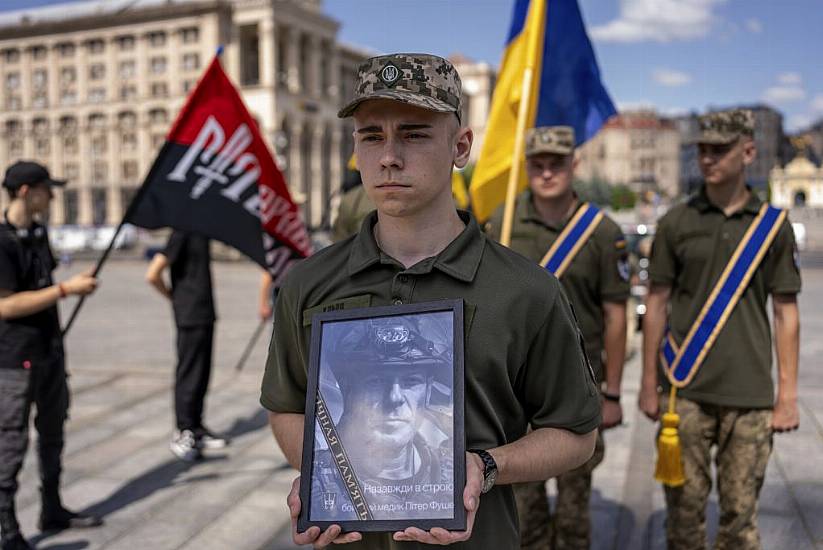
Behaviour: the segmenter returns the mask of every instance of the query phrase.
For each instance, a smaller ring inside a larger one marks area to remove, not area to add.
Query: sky
[[[823,47],[823,0],[579,0],[580,6],[599,61],[603,80],[618,108],[653,107],[666,116],[739,104],[767,103],[783,112],[785,128],[793,132],[823,118],[823,71],[818,60]],[[323,0],[323,11],[340,21],[339,40],[376,52],[417,51],[447,56],[456,53],[497,66],[501,59],[514,0]],[[0,0],[0,11],[62,2],[66,0]]]

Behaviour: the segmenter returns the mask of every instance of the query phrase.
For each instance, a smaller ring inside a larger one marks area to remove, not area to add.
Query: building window
[[[168,115],[165,109],[152,109],[149,113],[149,119],[151,124],[166,124],[168,121]]]
[[[11,96],[7,96],[6,101],[6,106],[8,110],[18,110],[22,109],[22,101],[20,96],[12,95]]]
[[[76,69],[73,67],[62,67],[60,71],[60,80],[61,84],[68,84],[76,82]]]
[[[247,25],[240,27],[239,36],[241,62],[241,85],[258,85],[260,80],[259,61],[259,38],[257,25]]]
[[[32,107],[37,108],[44,108],[48,106],[48,99],[47,95],[45,91],[38,91],[33,94],[32,99]]]
[[[277,83],[279,87],[287,87],[288,83],[288,61],[286,51],[288,44],[286,38],[282,33],[278,33],[277,42]]]
[[[99,161],[94,163],[92,169],[92,184],[106,183],[108,174],[108,168],[107,163]]]
[[[183,85],[183,89],[184,93],[188,93],[192,90],[193,90],[196,85],[197,81],[193,79],[188,79],[184,81]]]
[[[79,169],[78,164],[73,162],[69,162],[64,165],[64,175],[67,180],[72,181],[76,180],[79,176]]]
[[[89,128],[94,129],[101,130],[105,128],[105,115],[98,113],[94,113],[88,116],[88,124]]]
[[[16,158],[22,156],[23,152],[23,144],[22,140],[18,139],[13,139],[8,141],[8,156],[12,158]]]
[[[135,85],[125,85],[120,88],[120,98],[123,100],[131,100],[137,98],[137,89]]]
[[[136,161],[130,160],[122,163],[122,177],[124,181],[128,183],[132,183],[136,181],[138,176],[138,165]]]
[[[91,88],[89,91],[88,98],[89,102],[94,103],[100,103],[105,101],[105,88]]]
[[[77,137],[73,136],[67,136],[63,138],[63,149],[64,153],[69,154],[78,154],[78,142]]]
[[[17,63],[20,58],[20,50],[11,48],[10,49],[6,49],[2,51],[2,58],[5,63]]]
[[[46,156],[50,154],[50,140],[47,138],[35,138],[35,149],[36,155],[41,156]]]
[[[184,71],[189,71],[198,69],[200,67],[199,56],[197,53],[188,53],[183,55],[182,60],[182,67]]]
[[[151,96],[155,98],[162,98],[168,96],[168,87],[166,83],[159,82],[161,83],[151,83]]]
[[[63,105],[74,105],[77,101],[77,94],[75,90],[67,89],[63,89],[65,90],[61,90],[60,97],[60,103]]]
[[[121,129],[128,130],[136,128],[136,117],[135,113],[128,111],[123,111],[118,116],[118,125]]]
[[[105,154],[107,149],[107,140],[105,135],[98,135],[92,137],[91,143],[91,147],[92,153],[96,155],[101,154]]]
[[[20,86],[20,72],[11,72],[6,74],[5,83],[5,90],[17,90]]]
[[[181,29],[182,42],[186,44],[196,43],[199,39],[199,29],[196,27],[189,27]]]
[[[95,39],[87,41],[87,49],[90,54],[99,54],[103,52],[105,48],[105,44],[103,40],[99,39]]]
[[[128,207],[134,199],[136,195],[139,188],[135,186],[128,187],[124,187],[120,188],[121,198],[121,203],[124,209],[128,208]]]
[[[136,73],[136,64],[134,60],[129,60],[120,62],[118,72],[120,79],[126,79],[133,78]]]
[[[65,58],[73,57],[75,53],[75,45],[72,43],[65,42],[67,43],[61,43],[56,46],[56,48],[60,57]]]
[[[47,83],[47,73],[46,69],[35,69],[32,73],[32,84],[34,88],[42,88],[46,87]]]
[[[161,31],[156,31],[148,34],[148,41],[152,47],[160,47],[166,44],[166,33]]]
[[[94,225],[102,225],[106,223],[107,213],[107,188],[92,188],[91,192],[92,200],[92,221]]]
[[[158,150],[162,147],[165,142],[165,134],[153,134],[151,138],[151,146],[153,150]]]
[[[44,46],[34,46],[30,49],[33,60],[41,60],[46,59],[47,55],[47,48]]]
[[[152,57],[150,61],[150,72],[153,74],[161,74],[165,73],[166,69],[166,58],[158,56],[159,57]]]
[[[78,193],[78,189],[66,189],[63,191],[64,213],[64,220],[65,224],[74,225],[78,223],[79,206]],[[71,166],[67,163],[65,173],[67,180],[73,180],[69,175],[68,167]]]
[[[105,77],[105,65],[101,63],[96,63],[89,66],[89,76],[90,80],[99,80]]]
[[[134,36],[130,35],[120,36],[114,39],[120,51],[130,51],[134,49],[135,45],[135,40]]]
[[[121,135],[121,150],[125,152],[132,152],[137,150],[137,135],[133,132],[126,132]]]

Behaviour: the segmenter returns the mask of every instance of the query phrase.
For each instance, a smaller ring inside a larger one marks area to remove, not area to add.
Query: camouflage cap
[[[444,58],[428,54],[398,53],[369,58],[359,66],[354,99],[337,113],[339,118],[350,117],[363,101],[380,98],[393,100],[439,112],[454,112],[460,119],[461,95],[461,83],[459,75],[453,65]]]
[[[568,155],[574,152],[575,140],[574,129],[569,126],[547,126],[529,129],[526,134],[525,143],[525,155],[528,157],[534,155],[546,153],[564,155]]]
[[[742,136],[754,137],[754,119],[753,114],[750,110],[742,109],[732,109],[705,114],[699,117],[700,132],[696,143],[717,144],[730,144]]]

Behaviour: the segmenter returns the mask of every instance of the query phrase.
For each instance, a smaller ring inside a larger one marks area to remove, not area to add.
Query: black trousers
[[[195,430],[202,427],[202,421],[205,397],[209,383],[212,361],[214,323],[209,325],[177,327],[177,345],[178,361],[176,371],[174,398],[177,430]]]
[[[37,451],[44,508],[61,507],[58,491],[62,467],[61,458],[64,445],[64,426],[69,405],[69,395],[63,358],[36,364],[29,369],[10,369],[0,368],[0,515],[4,537],[13,534],[17,527],[14,517],[14,499],[18,486],[17,477],[22,466],[29,440],[29,421],[32,403],[36,406],[35,427],[38,433]]]

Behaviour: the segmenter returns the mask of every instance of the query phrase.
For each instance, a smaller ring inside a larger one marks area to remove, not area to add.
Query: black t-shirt
[[[0,226],[0,289],[15,293],[37,290],[53,285],[52,274],[57,265],[50,249],[46,228],[36,223],[26,230],[21,230],[4,221]],[[62,355],[62,343],[57,306],[56,305],[29,316],[12,319],[0,319],[0,368],[27,368],[54,361]]]
[[[163,253],[167,257],[170,264],[172,291],[172,301],[176,324],[184,327],[211,324],[216,320],[212,289],[210,263],[209,240],[201,235],[174,230]]]

